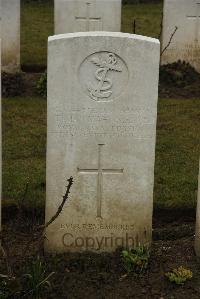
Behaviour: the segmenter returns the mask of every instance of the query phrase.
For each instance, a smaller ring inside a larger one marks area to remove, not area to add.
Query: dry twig
[[[160,26],[160,31],[158,37],[159,41],[161,39],[163,28],[163,11],[162,14]]]
[[[133,34],[136,34],[136,20],[134,19],[132,23],[132,28]]]
[[[67,180],[68,182],[68,184],[66,192],[64,196],[63,195],[63,200],[60,206],[59,206],[57,211],[55,215],[45,224],[44,229],[45,229],[55,221],[58,217],[62,211],[65,204],[67,200],[70,193],[70,189],[73,183],[73,177],[71,177]]]
[[[73,184],[73,177],[71,177],[67,180],[68,182],[68,183],[66,191],[63,197],[62,203],[61,203],[56,212],[54,216],[44,225],[38,227],[38,226],[33,230],[33,234],[31,238],[27,244],[23,253],[23,256],[25,256],[31,244],[33,244],[36,240],[38,243],[38,247],[40,247],[41,242],[43,242],[45,235],[46,228],[50,226],[59,216],[60,215],[67,200],[69,196],[71,187]]]
[[[164,49],[162,50],[161,55],[162,57],[163,54],[167,49],[170,45],[175,34],[178,29],[178,27],[176,26],[172,34],[171,35],[171,36],[168,43]]]

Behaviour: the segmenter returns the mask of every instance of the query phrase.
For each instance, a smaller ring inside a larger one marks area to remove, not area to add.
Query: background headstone
[[[46,222],[55,214],[65,192],[66,179],[73,175],[74,181],[70,198],[59,218],[48,228],[46,248],[49,251],[78,251],[85,250],[114,251],[118,246],[131,247],[140,243],[149,245],[151,241],[153,196],[155,144],[158,88],[158,76],[160,47],[158,40],[141,36],[119,33],[98,32],[56,35],[49,38],[48,61],[48,119],[47,164],[47,185]]]
[[[121,31],[121,0],[72,0],[54,0],[55,26],[55,34],[85,31]]]
[[[20,0],[1,0],[0,4],[1,6],[0,10],[1,14],[1,30],[2,50],[2,70],[10,72],[15,72],[20,70]]]
[[[199,171],[198,188],[198,193],[197,204],[196,221],[196,225],[195,242],[195,251],[197,256],[200,257],[200,162],[199,164]]]
[[[193,66],[200,72],[200,54],[199,56],[200,48],[200,1],[196,0],[164,0],[163,21],[163,27],[162,50],[167,46],[174,31],[177,26],[177,30],[169,46],[162,56],[162,64],[172,63],[176,61],[181,60],[188,62]]]

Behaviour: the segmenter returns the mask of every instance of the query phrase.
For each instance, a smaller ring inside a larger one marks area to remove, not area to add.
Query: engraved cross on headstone
[[[187,18],[193,20],[195,20],[196,24],[195,25],[195,41],[197,42],[199,38],[200,22],[200,2],[197,2],[196,5],[196,14],[191,15],[187,15]]]
[[[101,218],[102,217],[101,212],[102,199],[103,187],[103,174],[122,174],[124,170],[125,169],[108,169],[102,168],[102,149],[104,145],[105,144],[99,144],[98,147],[98,168],[92,169],[94,168],[88,169],[83,169],[77,168],[79,174],[97,174],[97,217]]]
[[[77,16],[74,18],[78,21],[85,22],[86,24],[86,31],[90,31],[90,24],[94,22],[100,22],[101,18],[102,17],[91,17],[91,11],[90,9],[91,3],[87,2],[86,5],[86,12],[85,16]]]

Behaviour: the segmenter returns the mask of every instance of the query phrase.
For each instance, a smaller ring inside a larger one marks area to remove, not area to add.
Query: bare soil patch
[[[195,98],[200,96],[200,74],[189,64],[184,62],[178,61],[178,62],[171,64],[161,66],[160,69],[159,95],[162,97],[171,98]]]
[[[195,98],[200,96],[200,74],[189,64],[184,62],[178,61],[178,62],[171,64],[160,66],[160,68],[159,96],[163,98]],[[38,95],[36,87],[40,78],[42,74],[41,69],[39,73],[33,68],[31,68],[25,71],[28,71],[15,74],[8,74],[3,72],[2,77],[2,93],[4,97],[23,96],[33,96]]]
[[[95,254],[90,252],[73,254],[69,253],[57,255],[46,255],[40,250],[41,259],[47,264],[47,273],[55,272],[52,281],[52,290],[47,294],[46,298],[50,299],[83,298],[95,299],[112,298],[159,299],[170,299],[174,298],[181,299],[196,299],[200,298],[200,263],[195,256],[193,248],[194,236],[194,221],[188,218],[184,222],[174,221],[170,223],[162,222],[159,218],[154,220],[153,241],[150,261],[147,271],[143,274],[139,276],[132,274],[127,274],[123,267],[120,249],[112,254]],[[21,254],[31,234],[29,224],[19,226],[6,222],[3,228],[3,232],[6,237],[10,251],[10,258],[12,262],[15,275],[20,277],[25,273],[27,273],[31,262],[36,259],[38,252],[38,246],[37,242],[33,243],[26,255],[22,256]],[[165,273],[181,266],[190,269],[193,273],[193,278],[182,286],[178,286],[171,283],[165,278]],[[0,273],[5,273],[6,269],[4,261],[1,257],[0,262]],[[20,297],[12,297],[12,299]]]

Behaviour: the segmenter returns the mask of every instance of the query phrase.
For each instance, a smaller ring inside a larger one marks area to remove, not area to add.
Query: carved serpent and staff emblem
[[[91,54],[84,59],[80,65],[78,71],[79,82],[80,82],[84,91],[90,99],[96,102],[110,102],[119,97],[126,88],[129,80],[129,75],[128,66],[125,61],[121,57],[114,53],[110,51],[100,51]]]
[[[89,95],[93,100],[98,101],[102,99],[106,99],[110,97],[112,94],[112,87],[113,83],[111,79],[110,77],[109,79],[109,73],[110,71],[117,72],[122,72],[122,70],[118,65],[117,66],[118,62],[116,55],[112,53],[107,53],[105,59],[101,59],[97,57],[93,57],[90,61],[98,67],[98,68],[95,73],[95,79],[98,81],[96,86],[88,86]]]

